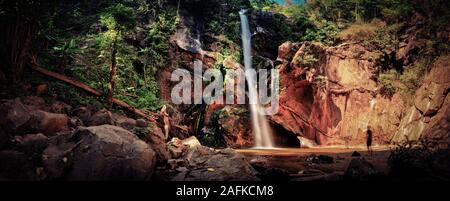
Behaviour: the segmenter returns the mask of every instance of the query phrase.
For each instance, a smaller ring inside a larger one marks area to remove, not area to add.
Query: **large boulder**
[[[186,153],[183,154],[184,164],[187,167],[178,167],[179,173],[171,179],[177,181],[258,181],[257,173],[249,163],[245,160],[244,156],[231,149],[216,150],[202,146],[196,146],[193,148],[189,148]]]
[[[29,156],[36,157],[40,157],[40,155],[43,151],[49,144],[49,138],[43,134],[39,133],[40,134],[30,134],[23,136],[16,136],[14,140],[16,143],[17,149],[22,152],[27,154]]]
[[[36,105],[27,105],[23,104],[19,98],[8,101],[1,105],[0,106],[0,114],[3,118],[0,119],[1,137],[2,135],[0,142],[6,143],[4,141],[14,135],[21,135],[26,134],[30,132],[40,132],[46,135],[54,135],[59,132],[67,129],[69,120],[66,114],[62,114],[50,113],[36,108],[41,108],[40,104]],[[30,100],[35,100],[33,99],[27,98],[29,99],[23,99],[31,104]]]
[[[156,160],[156,155],[149,145],[139,139],[132,133],[119,127],[108,125],[88,127],[81,127],[73,134],[57,137],[53,139],[51,145],[43,152],[44,166],[46,172],[50,179],[83,180],[149,180],[152,176]]]
[[[33,115],[36,121],[36,123],[34,126],[37,131],[42,133],[48,136],[54,135],[59,132],[62,131],[66,130],[68,127],[69,119],[67,115],[63,114],[59,114],[46,112],[44,111],[39,110],[33,113]]]
[[[114,125],[121,127],[129,131],[131,131],[136,127],[136,123],[137,124],[135,119],[129,118],[123,115],[115,114],[113,114],[113,117]]]
[[[87,125],[90,126],[109,125],[113,125],[121,127],[129,131],[132,131],[136,126],[136,120],[126,117],[126,116],[113,113],[105,109],[103,109],[98,111],[91,116],[90,116],[88,122],[87,120]]]
[[[27,158],[26,154],[17,151],[9,150],[0,151],[0,181],[10,180],[17,181],[23,181],[34,180],[35,176],[35,172],[31,163]]]
[[[98,126],[107,124],[110,125],[114,125],[113,113],[107,110],[103,109],[90,116],[88,122],[87,120],[87,125],[90,126]]]
[[[373,165],[364,159],[362,158],[353,158],[350,162],[350,163],[346,170],[344,175],[346,179],[351,180],[362,181],[373,180],[379,177],[382,173],[376,169]]]
[[[30,112],[29,108],[22,103],[19,98],[15,98],[17,99],[7,101],[0,106],[0,116],[3,118],[0,118],[0,147],[4,146],[10,139],[12,135],[25,132],[29,129],[32,116]]]

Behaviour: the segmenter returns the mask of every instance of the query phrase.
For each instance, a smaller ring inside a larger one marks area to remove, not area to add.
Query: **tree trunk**
[[[112,104],[113,100],[115,84],[115,79],[117,71],[117,64],[116,60],[117,50],[117,35],[113,42],[112,47],[111,61],[110,70],[110,81],[108,89],[108,95],[107,100],[109,104]]]
[[[43,74],[72,85],[84,90],[96,96],[101,96],[104,94],[103,93],[81,82],[66,76],[55,73],[42,68],[37,66],[37,60],[34,56],[33,58],[30,67],[34,70]],[[133,112],[137,115],[142,117],[149,121],[154,122],[156,121],[153,117],[149,116],[142,110],[133,107],[128,104],[127,103],[117,99],[112,98],[111,103],[119,106],[129,110]],[[152,114],[153,115],[157,115],[157,114],[149,112],[147,112]]]

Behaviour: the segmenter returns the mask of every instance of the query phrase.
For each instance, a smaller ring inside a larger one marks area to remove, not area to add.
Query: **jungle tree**
[[[135,15],[132,8],[119,3],[110,7],[103,12],[100,16],[100,23],[108,29],[100,35],[102,49],[109,51],[110,63],[110,82],[108,88],[108,94],[107,99],[110,104],[114,95],[115,82],[117,71],[117,54],[120,47],[120,43],[124,42],[124,36],[132,30],[135,26]]]

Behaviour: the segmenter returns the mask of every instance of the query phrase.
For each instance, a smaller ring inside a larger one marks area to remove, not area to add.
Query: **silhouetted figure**
[[[169,115],[167,112],[167,108],[165,104],[161,109],[160,114],[160,115],[163,119],[164,127],[165,140],[167,140],[169,135],[170,124]]]
[[[373,152],[372,148],[373,134],[371,130],[371,128],[369,125],[367,128],[366,134],[367,132],[367,142],[366,140],[367,149],[370,155],[372,156]]]

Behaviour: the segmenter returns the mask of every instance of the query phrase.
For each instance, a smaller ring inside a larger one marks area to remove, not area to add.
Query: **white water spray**
[[[251,114],[253,132],[254,134],[255,148],[262,148],[267,149],[274,148],[272,136],[271,129],[267,120],[263,114],[264,109],[259,102],[255,76],[247,73],[245,74],[248,85],[249,91],[250,110]],[[244,65],[246,70],[252,69],[251,42],[251,35],[247,16],[245,14],[246,10],[241,10],[239,13],[241,22],[242,36],[243,49],[244,57]]]

